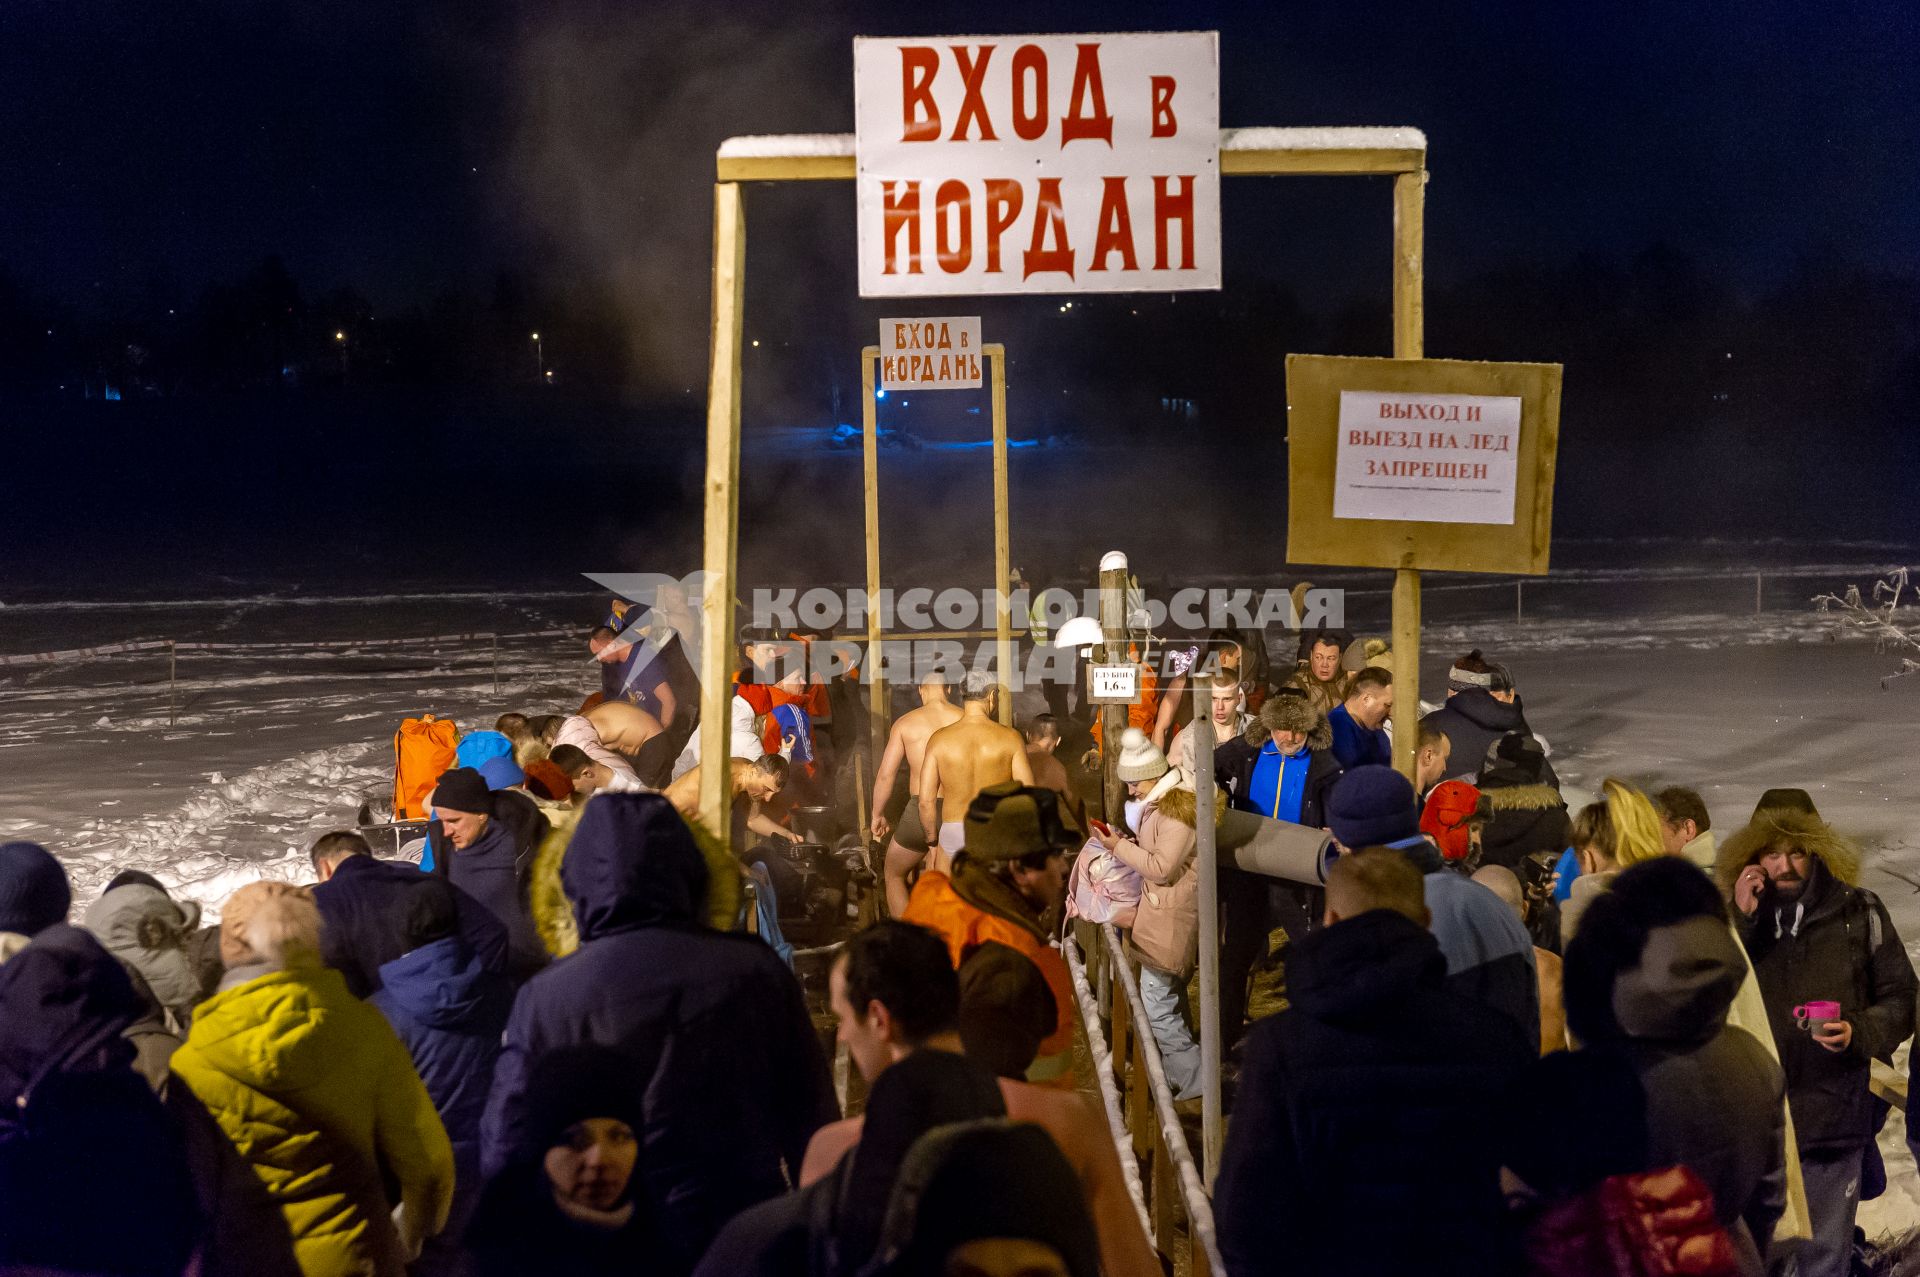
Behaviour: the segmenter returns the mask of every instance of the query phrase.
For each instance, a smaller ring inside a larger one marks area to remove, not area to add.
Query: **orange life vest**
[[[395,764],[393,809],[395,820],[418,820],[426,817],[424,799],[445,771],[455,766],[459,733],[455,721],[429,716],[405,719],[394,737]]]

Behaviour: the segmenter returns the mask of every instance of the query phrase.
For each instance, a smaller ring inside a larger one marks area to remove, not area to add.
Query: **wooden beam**
[[[1400,175],[1394,183],[1392,300],[1393,320],[1393,357],[1397,359],[1420,359],[1424,357],[1424,190],[1427,178],[1424,170]]]
[[[700,669],[702,706],[699,815],[712,833],[725,840],[730,828],[730,711],[734,654],[733,613],[737,543],[745,252],[745,216],[741,187],[723,181],[715,186],[707,461],[704,496],[703,629]]]
[[[1392,292],[1393,353],[1396,359],[1416,360],[1424,356],[1424,306],[1423,295],[1425,170],[1400,174],[1394,181]],[[1393,763],[1409,780],[1417,783],[1415,759],[1419,721],[1421,611],[1419,572],[1403,565],[1396,570],[1392,599],[1393,654],[1394,658]]]
[[[1419,129],[1396,127],[1268,128],[1221,129],[1220,170],[1223,175],[1358,175],[1420,172],[1425,165],[1426,139]],[[743,136],[729,139],[720,146],[716,160],[716,177],[722,182],[852,180],[858,175],[853,134],[847,134]]]
[[[985,343],[982,348],[990,364],[991,394],[996,597],[996,656],[1000,678],[999,719],[1003,725],[1013,726],[1013,690],[1017,682],[1014,671],[1010,608],[1007,596],[1011,569],[1009,511],[1009,484],[1006,406],[1005,351],[1001,343]]]
[[[870,740],[876,767],[888,732],[889,705],[886,686],[881,676],[882,617],[877,602],[881,588],[878,498],[876,372],[879,349],[871,345],[862,350],[863,487],[864,491],[867,610],[867,643],[864,671],[869,681]],[[876,808],[886,805],[891,796],[875,793]]]

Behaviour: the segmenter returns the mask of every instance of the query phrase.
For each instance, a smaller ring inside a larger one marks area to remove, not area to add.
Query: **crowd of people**
[[[1196,733],[1211,731],[1219,858],[1220,1009],[1231,1113],[1212,1213],[1229,1273],[1849,1274],[1858,1202],[1884,1183],[1870,1070],[1914,1034],[1916,974],[1883,904],[1859,883],[1860,852],[1797,790],[1768,790],[1744,826],[1721,841],[1697,792],[1612,781],[1572,812],[1508,668],[1473,651],[1450,667],[1446,701],[1421,718],[1410,780],[1391,766],[1392,657],[1381,644],[1326,630],[1305,635],[1291,666],[1240,634],[1211,635],[1089,760],[1085,704],[1003,726],[993,680],[921,671],[916,705],[870,750],[849,747],[857,695],[783,666],[794,637],[747,633],[729,723],[729,827],[698,820],[698,683],[664,604],[645,628],[614,618],[589,639],[604,685],[573,714],[507,713],[485,730],[411,719],[396,738],[395,817],[419,835],[381,859],[362,830],[333,830],[312,843],[310,882],[254,881],[224,901],[214,926],[152,874],[127,868],[79,913],[61,860],[33,843],[0,844],[0,1122],[0,1271],[114,1274],[949,1274],[1146,1277],[1162,1272],[1076,1044],[1077,1002],[1063,951],[1075,920],[1122,927],[1168,1083],[1183,1108],[1205,1090],[1191,990],[1198,962]],[[834,945],[817,989],[797,977],[779,906],[811,881],[792,861],[811,802],[838,812],[850,770],[873,809],[843,822],[885,884],[871,920]],[[1321,885],[1264,877],[1233,864],[1228,817],[1326,832],[1336,853]],[[1128,794],[1123,810],[1103,810],[1086,763],[1108,765]],[[1283,974],[1284,1010],[1250,995]]]

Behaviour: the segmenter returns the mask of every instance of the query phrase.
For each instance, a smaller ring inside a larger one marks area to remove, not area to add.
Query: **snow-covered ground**
[[[149,652],[0,673],[0,837],[29,838],[49,845],[69,867],[79,902],[89,901],[120,868],[142,867],[216,915],[220,902],[236,887],[262,874],[298,880],[309,873],[304,850],[321,831],[352,825],[360,802],[390,800],[394,731],[405,717],[427,712],[484,727],[507,708],[556,713],[575,707],[599,679],[579,639],[502,640],[496,693],[492,644],[486,639],[314,650],[311,642],[493,631],[516,633],[564,626],[581,635],[598,619],[595,600],[573,595],[545,601],[391,600],[125,608],[86,616],[81,638],[71,628],[72,610],[5,609],[11,651],[39,650],[163,635],[248,643],[245,650],[180,655],[176,717],[170,725],[166,653]],[[23,641],[35,630],[47,635],[38,645]]]

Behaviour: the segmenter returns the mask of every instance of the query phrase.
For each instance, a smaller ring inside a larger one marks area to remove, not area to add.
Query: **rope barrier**
[[[577,630],[553,629],[511,633],[478,632],[399,638],[352,640],[326,640],[253,643],[201,642],[171,642],[167,640],[142,640],[47,652],[0,655],[0,668],[7,668],[86,661],[127,653],[173,650],[177,652],[290,652],[306,650],[349,651],[368,648],[387,648],[491,640],[512,640],[577,636]]]
[[[171,645],[165,640],[147,640],[112,644],[48,652],[7,655],[0,655],[0,668],[90,660],[105,656],[131,652],[165,650]]]

